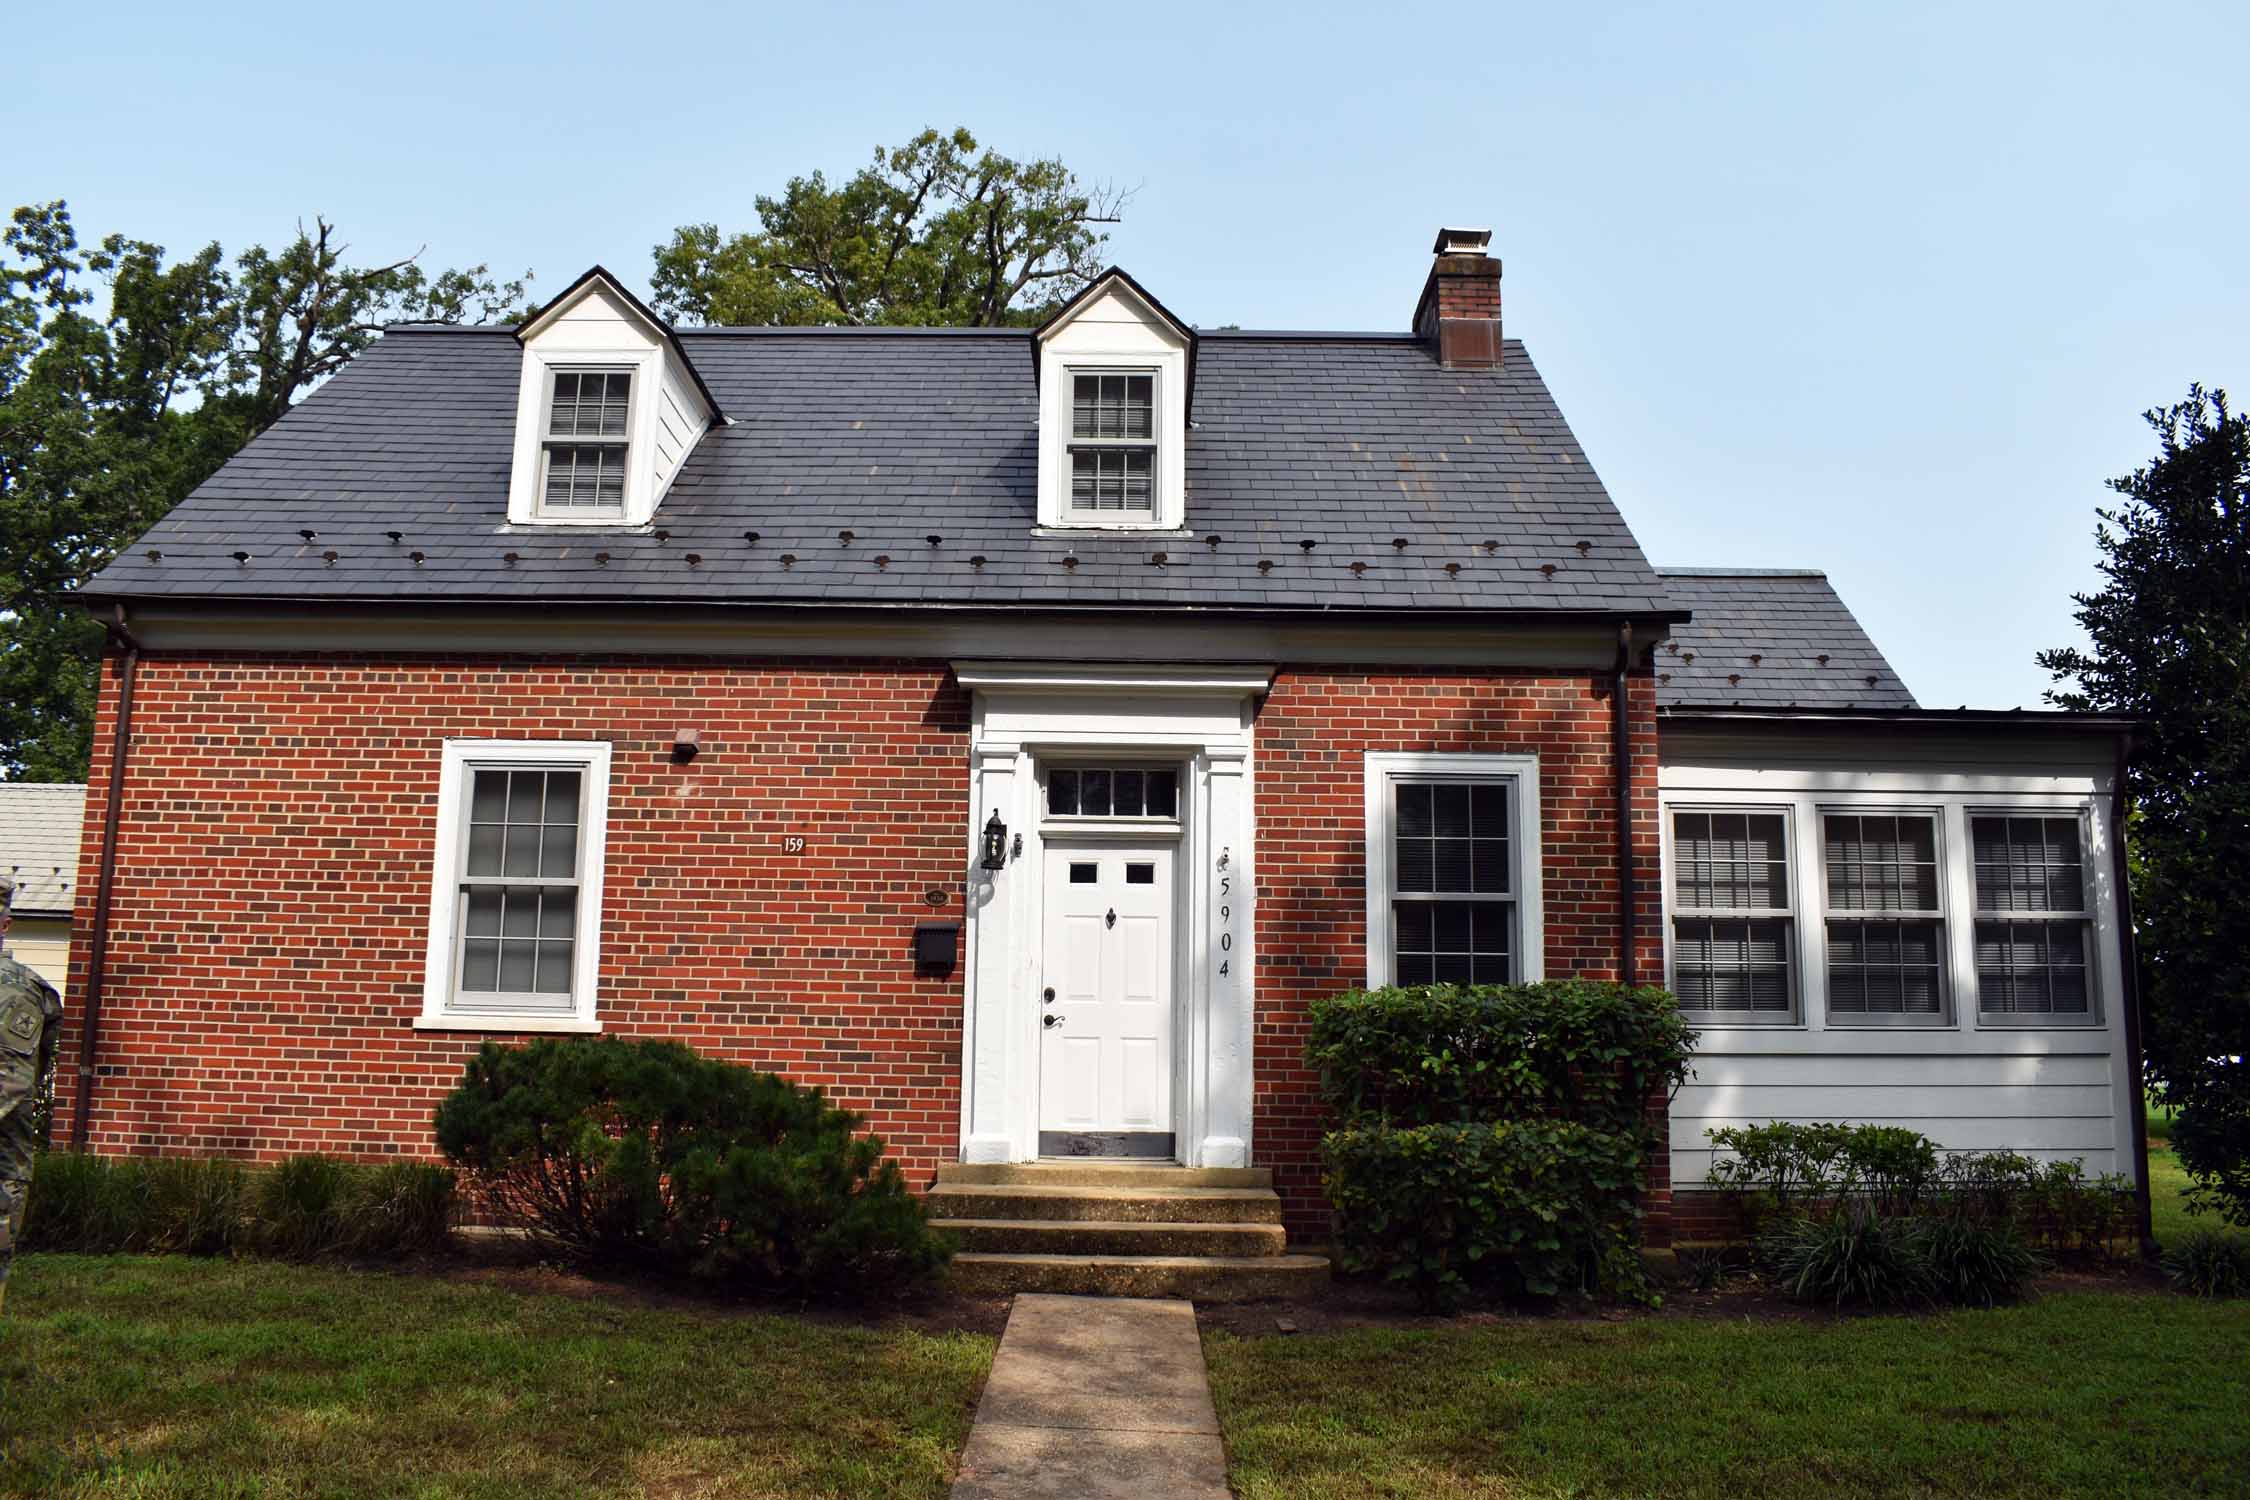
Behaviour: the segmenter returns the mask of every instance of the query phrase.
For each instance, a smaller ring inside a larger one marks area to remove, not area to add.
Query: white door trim
[[[1044,858],[1039,768],[1043,757],[1114,753],[1136,759],[1169,758],[1181,765],[1173,1047],[1173,1111],[1182,1162],[1197,1166],[1247,1166],[1250,1155],[1253,1046],[1254,819],[1251,750],[1256,697],[1272,682],[1270,666],[1113,667],[1108,665],[962,662],[955,675],[974,692],[970,733],[970,790],[965,831],[969,870],[961,1134],[964,1161],[1029,1161],[1038,1155],[1039,976]],[[1009,858],[998,872],[980,867],[982,829],[995,810],[1009,830]]]

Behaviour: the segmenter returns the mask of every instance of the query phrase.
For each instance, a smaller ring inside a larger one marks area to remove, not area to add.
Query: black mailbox
[[[960,921],[924,921],[916,924],[914,932],[914,962],[919,973],[942,977],[952,974],[957,962],[958,937],[961,925]]]

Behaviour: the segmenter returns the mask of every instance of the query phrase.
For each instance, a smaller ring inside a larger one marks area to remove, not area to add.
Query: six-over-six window
[[[1801,974],[1834,1026],[1950,1025],[1956,1008],[1955,935],[1949,924],[1950,891],[1972,890],[1973,986],[1965,968],[1958,983],[1981,1025],[2090,1023],[2098,1019],[2094,980],[2095,938],[2080,813],[2074,810],[1888,808],[1845,806],[1795,809],[1775,806],[1669,808],[1671,983],[1683,1010],[1709,1024],[1791,1023],[1806,1015],[1797,988]],[[1799,811],[1817,831],[1805,856],[1817,868],[1800,871],[1791,833]],[[1799,955],[1798,892],[1818,916],[1813,953]]]
[[[1132,520],[1154,517],[1156,488],[1155,374],[1147,371],[1074,372],[1072,377],[1069,510],[1084,517]]]
[[[629,441],[632,371],[623,369],[564,369],[552,371],[540,503],[543,513],[579,516],[623,513]]]

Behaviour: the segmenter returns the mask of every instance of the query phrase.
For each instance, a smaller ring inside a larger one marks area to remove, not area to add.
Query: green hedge
[[[1429,1306],[1454,1306],[1471,1289],[1543,1297],[1601,1289],[1653,1301],[1639,1258],[1639,1198],[1653,1141],[1649,1106],[1687,1077],[1693,1037],[1666,991],[1591,980],[1489,987],[1426,986],[1348,992],[1313,1005],[1307,1058],[1320,1072],[1323,1098],[1343,1126],[1324,1138],[1325,1181],[1341,1265],[1409,1287]]]
[[[647,1266],[802,1294],[861,1296],[926,1280],[946,1263],[950,1243],[931,1228],[880,1138],[861,1134],[859,1117],[776,1075],[705,1057],[677,1043],[603,1037],[542,1039],[518,1048],[486,1043],[436,1114],[438,1144],[500,1213],[572,1258]]]
[[[291,1258],[395,1259],[443,1247],[454,1215],[454,1173],[440,1166],[411,1162],[364,1164],[308,1154],[262,1169],[214,1159],[111,1157],[50,1152],[36,1162],[24,1228],[24,1248],[85,1253],[269,1254]]]
[[[1325,1140],[1328,1194],[1336,1211],[1338,1261],[1347,1272],[1372,1272],[1413,1290],[1426,1306],[1451,1307],[1471,1288],[1541,1298],[1604,1287],[1636,1294],[1647,1289],[1637,1251],[1643,1154],[1633,1137],[1565,1120],[1357,1127],[1331,1133]]]
[[[1668,991],[1592,981],[1556,980],[1528,984],[1479,987],[1433,986],[1354,990],[1313,1004],[1307,1059],[1320,1072],[1323,1102],[1347,1126],[1375,1122],[1406,1126],[1459,1121],[1543,1118],[1563,1119],[1646,1138],[1648,1100],[1685,1081],[1693,1037]]]

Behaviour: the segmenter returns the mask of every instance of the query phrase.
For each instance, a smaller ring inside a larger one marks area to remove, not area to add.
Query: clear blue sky
[[[116,229],[173,247],[279,241],[317,211],[337,220],[362,255],[533,269],[550,293],[595,260],[644,285],[651,246],[682,221],[748,225],[753,195],[818,166],[840,174],[926,125],[963,124],[1013,156],[1059,154],[1082,175],[1138,188],[1112,254],[1190,321],[1272,327],[1403,328],[1439,223],[1490,224],[1504,263],[1507,330],[1525,341],[1643,545],[1660,564],[1824,567],[1925,704],[2032,705],[2045,683],[2031,653],[2074,637],[2068,594],[2093,584],[2092,507],[2152,446],[2137,413],[2200,380],[2250,393],[2250,193],[2242,158],[2250,112],[2250,5],[1972,5],[1234,7],[543,6],[487,13],[475,5],[47,7],[0,96],[7,202],[67,196],[86,239]]]

